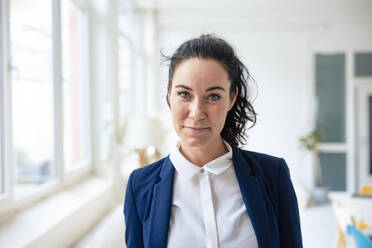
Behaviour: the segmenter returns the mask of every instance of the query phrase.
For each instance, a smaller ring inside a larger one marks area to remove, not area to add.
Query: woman
[[[125,198],[124,211],[126,226],[126,242],[128,248],[141,247],[230,247],[234,248],[247,247],[256,247],[265,248],[278,247],[293,248],[302,247],[302,242],[297,201],[289,175],[289,171],[284,159],[264,154],[239,149],[237,145],[245,143],[244,133],[246,124],[249,120],[254,126],[256,114],[251,104],[247,99],[247,90],[246,86],[249,76],[247,69],[235,54],[231,46],[223,40],[212,35],[203,35],[198,38],[187,41],[178,48],[170,59],[167,99],[172,115],[174,128],[180,140],[168,156],[150,165],[133,171],[129,178]]]

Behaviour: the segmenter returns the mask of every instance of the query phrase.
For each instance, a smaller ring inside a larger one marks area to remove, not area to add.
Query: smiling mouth
[[[209,127],[190,127],[184,126],[184,127],[193,131],[197,131],[196,132],[200,131],[204,131],[209,129]]]

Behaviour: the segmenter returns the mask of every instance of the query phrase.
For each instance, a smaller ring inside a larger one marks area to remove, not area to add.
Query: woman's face
[[[215,144],[219,144],[220,134],[223,129],[228,111],[232,108],[237,96],[231,97],[230,92],[230,83],[227,72],[218,61],[211,59],[190,58],[182,62],[176,68],[173,76],[172,87],[168,92],[168,96],[173,122],[174,129],[179,137],[182,144],[192,147],[201,147]]]

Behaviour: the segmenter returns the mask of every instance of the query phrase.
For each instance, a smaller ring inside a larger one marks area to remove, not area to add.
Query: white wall
[[[313,114],[315,110],[313,94],[315,89],[313,79],[314,65],[313,56],[315,52],[327,52],[357,50],[372,50],[372,19],[370,14],[372,10],[372,5],[357,5],[345,4],[334,9],[320,3],[315,6],[304,6],[276,8],[262,8],[256,9],[245,6],[239,9],[206,9],[202,10],[192,9],[161,9],[158,14],[158,25],[160,46],[169,55],[185,40],[207,32],[213,32],[229,41],[236,49],[237,53],[249,69],[257,83],[258,93],[254,106],[259,115],[256,126],[248,131],[249,140],[246,149],[267,153],[285,158],[289,166],[294,181],[309,188],[313,187],[313,180],[311,158],[299,145],[299,137],[307,133],[314,125]],[[166,65],[161,68],[160,82],[162,110],[165,120],[170,120],[169,112],[164,100],[167,77]]]

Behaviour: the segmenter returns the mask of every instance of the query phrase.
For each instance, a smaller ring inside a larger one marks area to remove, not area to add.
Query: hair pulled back
[[[226,70],[231,83],[230,88],[230,96],[233,97],[237,93],[237,98],[232,108],[228,113],[226,119],[221,135],[223,139],[233,146],[239,146],[239,144],[246,144],[245,132],[247,122],[252,122],[250,128],[254,126],[256,122],[256,118],[257,114],[247,96],[247,86],[248,82],[251,77],[249,71],[236,55],[233,48],[226,41],[211,34],[203,34],[200,37],[186,41],[178,47],[172,56],[170,57],[163,55],[164,59],[170,62],[169,66],[168,81],[169,82],[168,93],[170,93],[172,86],[172,82],[175,71],[178,65],[189,58],[213,59],[219,62]],[[167,93],[167,101],[169,107],[170,105]]]

